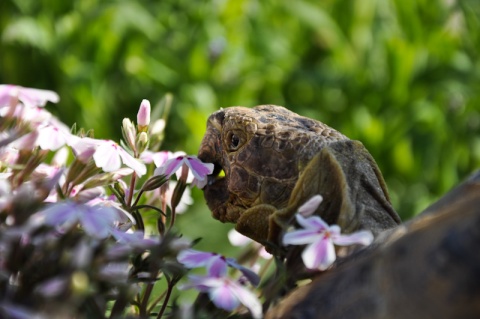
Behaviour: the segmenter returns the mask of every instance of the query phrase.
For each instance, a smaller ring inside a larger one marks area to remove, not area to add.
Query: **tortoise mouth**
[[[220,181],[226,177],[225,172],[222,166],[219,162],[214,162],[211,164],[214,164],[214,168],[213,172],[209,175],[207,177],[207,186],[210,186],[214,184],[219,181]]]

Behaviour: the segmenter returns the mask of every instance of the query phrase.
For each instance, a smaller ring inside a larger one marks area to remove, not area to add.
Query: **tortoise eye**
[[[231,151],[236,151],[241,146],[242,142],[242,138],[238,135],[233,132],[229,132],[227,136],[226,142],[228,150]]]
[[[230,146],[233,150],[234,149],[238,148],[240,141],[240,139],[234,134],[232,134],[231,139]]]

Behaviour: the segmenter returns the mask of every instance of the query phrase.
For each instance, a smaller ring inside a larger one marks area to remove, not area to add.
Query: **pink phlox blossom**
[[[149,164],[154,163],[156,167],[159,167],[163,165],[168,159],[172,158],[173,154],[173,153],[169,151],[165,151],[153,152],[146,150],[140,155],[140,161],[141,159],[144,163]]]
[[[44,108],[40,107],[34,107],[32,108],[20,105],[16,109],[13,115],[14,116],[30,124],[32,128],[38,127],[43,124],[53,122],[53,124],[61,122],[53,116],[49,111]]]
[[[140,253],[148,249],[152,248],[160,243],[160,239],[157,237],[145,237],[143,232],[139,231],[132,232],[128,231],[126,232],[115,228],[111,230],[111,235],[117,240],[117,244],[107,250],[107,256],[111,258],[117,258],[128,255],[132,253]]]
[[[59,121],[53,118],[47,123],[41,125],[37,128],[38,134],[35,144],[39,146],[42,149],[55,151],[68,144],[72,136],[68,127]]]
[[[262,306],[256,295],[236,281],[224,276],[201,276],[189,275],[189,284],[186,284],[179,287],[181,289],[187,289],[194,288],[200,291],[208,294],[210,299],[217,307],[228,311],[232,311],[242,304],[249,309],[253,318],[262,318]]]
[[[50,112],[45,109],[41,107],[27,107],[19,103],[15,108],[13,112],[11,112],[10,108],[5,107],[0,109],[0,117],[4,117],[8,114],[25,122],[30,124],[33,128],[37,127],[42,124],[47,122],[54,116]]]
[[[47,119],[42,119],[35,115],[34,120],[30,123],[31,124],[32,131],[22,136],[21,136],[10,144],[13,147],[23,150],[30,150],[37,146],[44,150],[50,150],[55,151],[69,143],[71,136],[70,129],[64,124],[54,117],[50,117]]]
[[[311,216],[306,218],[299,214],[295,215],[298,224],[304,229],[301,229],[286,233],[283,238],[283,245],[307,245],[302,254],[302,259],[306,267],[310,269],[314,269],[325,270],[335,262],[336,256],[334,245],[346,246],[355,244],[368,245],[373,241],[373,234],[369,231],[359,231],[351,234],[343,235],[340,232],[340,227],[337,225],[329,225],[318,216]]]
[[[119,145],[115,142],[111,140],[100,140],[89,138],[83,138],[73,137],[70,144],[76,155],[81,161],[88,161],[92,156],[96,166],[101,168],[106,172],[111,172],[120,169],[122,163],[134,170],[139,177],[143,176],[146,172],[146,166],[131,155]]]
[[[69,145],[72,149],[76,158],[82,162],[87,163],[93,156],[97,148],[100,144],[102,140],[99,140],[87,137],[82,138],[77,136],[71,136],[69,143]]]
[[[222,255],[210,252],[204,252],[192,249],[187,249],[180,252],[177,257],[178,261],[188,268],[192,268],[205,267],[209,276],[215,276],[217,277],[226,275],[227,271],[227,266],[237,269],[254,285],[258,285],[259,281],[259,276],[249,269],[237,263],[235,259],[231,258],[227,258]]]
[[[157,237],[145,237],[144,233],[140,231],[133,231],[135,232],[127,231],[127,232],[116,229],[113,229],[111,232],[112,236],[116,239],[118,243],[128,245],[132,247],[145,249],[150,248],[160,243],[160,239]]]
[[[136,159],[125,150],[119,145],[113,141],[109,140],[106,140],[98,146],[94,154],[93,153],[93,158],[97,166],[102,168],[105,172],[109,172],[117,170],[121,167],[122,162],[127,166],[131,168],[135,171],[138,176],[142,176],[146,173],[146,169],[145,165]]]
[[[92,199],[85,204],[92,206],[96,206],[109,207],[114,209],[117,213],[117,220],[121,223],[126,223],[130,222],[132,225],[136,224],[135,218],[126,210],[122,206],[116,199],[114,195],[108,196],[99,196]]]
[[[225,257],[215,253],[198,251],[193,249],[188,249],[180,252],[177,257],[177,260],[188,268],[205,267],[207,270],[207,276],[188,275],[189,283],[178,287],[181,289],[187,289],[194,288],[202,292],[207,293],[214,304],[219,308],[231,311],[238,307],[240,303],[246,306],[251,312],[254,318],[262,318],[262,307],[257,297],[239,282],[226,277],[228,265],[241,271],[244,276],[255,286],[259,284],[259,277],[252,271],[238,264],[234,259]]]
[[[71,201],[66,201],[52,204],[43,210],[31,216],[31,225],[35,226],[44,224],[56,227],[59,232],[64,232],[76,225],[80,225],[86,233],[95,238],[104,238],[108,236],[115,222],[118,218],[117,212],[112,207],[96,206],[91,206]]]
[[[158,167],[155,171],[155,175],[165,175],[169,177],[174,173],[178,171],[184,164],[193,175],[193,179],[190,183],[195,186],[201,189],[207,184],[207,176],[213,172],[214,166],[212,163],[204,163],[195,156],[191,155],[180,155],[167,160],[162,166]],[[187,178],[187,182],[189,182]]]
[[[33,107],[38,106],[43,107],[46,103],[48,101],[53,103],[57,103],[59,101],[59,97],[57,93],[53,91],[47,90],[28,88],[23,87],[15,85],[0,85],[0,107],[5,107],[3,106],[9,105],[11,99],[16,98],[26,106],[29,107]]]

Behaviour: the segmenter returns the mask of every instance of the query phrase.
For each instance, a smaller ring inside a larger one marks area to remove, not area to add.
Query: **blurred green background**
[[[1,0],[0,7],[0,82],[56,90],[62,99],[58,107],[50,104],[49,109],[70,126],[75,122],[86,128],[94,128],[96,137],[119,139],[122,117],[134,118],[141,100],[146,97],[155,105],[168,91],[174,95],[174,102],[167,127],[164,149],[196,153],[202,137],[208,115],[221,107],[237,105],[279,104],[306,116],[321,120],[352,138],[363,142],[377,161],[387,181],[394,205],[405,220],[416,214],[478,167],[480,162],[480,19],[480,0],[328,0],[320,1],[298,0],[213,0],[111,1],[89,0]],[[181,227],[205,237],[207,244],[218,241],[231,225],[223,226],[211,218],[200,191],[194,190],[196,206],[180,219]]]

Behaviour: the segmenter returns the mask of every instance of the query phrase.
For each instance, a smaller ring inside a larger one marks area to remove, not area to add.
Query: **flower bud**
[[[84,189],[94,188],[95,187],[108,185],[113,183],[119,179],[132,174],[133,170],[129,168],[121,168],[121,169],[111,172],[104,173],[102,174],[98,174],[89,179],[84,185]]]
[[[140,133],[137,137],[136,148],[138,153],[140,154],[147,149],[149,141],[148,136],[146,132],[140,132]]]
[[[143,186],[142,185],[142,190],[145,191],[150,191],[160,187],[160,186],[164,185],[167,180],[168,180],[165,175],[156,175],[147,180]]]
[[[128,146],[134,151],[135,151],[135,143],[136,131],[135,127],[133,123],[130,119],[126,118],[124,118],[122,122],[122,133],[125,140]]]
[[[139,110],[137,114],[137,120],[138,130],[141,132],[146,132],[150,123],[150,119],[151,107],[150,103],[148,100],[144,99],[141,104]]]

